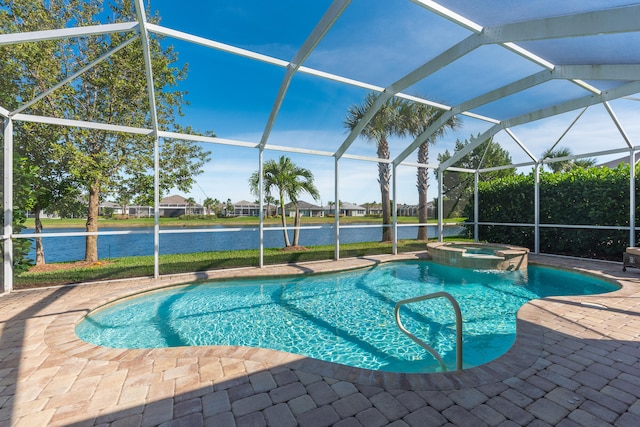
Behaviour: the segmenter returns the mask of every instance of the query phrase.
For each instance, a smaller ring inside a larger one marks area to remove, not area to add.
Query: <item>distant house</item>
[[[160,201],[159,208],[159,213],[161,217],[178,217],[181,215],[189,214],[198,215],[204,214],[204,207],[200,204],[196,203],[192,205],[189,205],[185,197],[178,195],[173,195],[164,198]]]
[[[361,205],[365,208],[365,215],[382,215],[382,205],[378,203],[365,203]]]
[[[418,217],[418,205],[397,204],[397,216],[404,216],[411,217],[409,216]],[[435,206],[433,202],[427,202],[427,218],[435,218],[436,214]]]
[[[98,215],[101,216],[110,215],[114,214],[118,215],[122,214],[122,206],[116,203],[108,201],[103,201],[105,202],[100,203],[98,209]]]
[[[296,204],[290,203],[285,206],[285,215],[289,216],[291,217],[295,215],[296,207],[297,204],[301,216],[312,217],[321,217],[325,216],[325,208],[309,203],[305,201],[298,201]]]
[[[413,216],[418,216],[418,205],[397,204],[397,215],[400,216],[404,216],[408,217]]]
[[[128,206],[129,216],[130,216],[138,218],[143,217],[149,217],[149,218],[154,216],[154,211],[153,207],[149,206],[138,205]]]
[[[340,202],[338,209],[341,216],[365,216],[367,210],[362,206],[347,202]],[[335,205],[331,204],[323,208],[327,215],[334,216],[335,214]]]
[[[234,209],[233,216],[252,216],[259,217],[260,208],[259,204],[258,204],[244,200],[233,203]]]
[[[159,211],[160,216],[165,217],[177,217],[181,215],[188,214],[200,215],[204,213],[204,207],[197,203],[193,205],[189,206],[184,197],[177,195],[173,195],[162,199],[160,202]],[[153,206],[135,205],[126,205],[126,211],[123,211],[123,205],[109,201],[105,201],[99,204],[99,215],[127,215],[130,217],[154,217],[154,210]]]

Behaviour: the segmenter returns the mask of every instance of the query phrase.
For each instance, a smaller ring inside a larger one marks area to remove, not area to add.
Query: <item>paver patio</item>
[[[133,350],[103,348],[78,340],[73,328],[88,311],[116,298],[168,284],[205,278],[205,273],[128,281],[119,281],[14,292],[0,297],[1,340],[0,355],[0,425],[35,426],[264,426],[427,426],[450,425],[473,426],[551,425],[564,426],[640,426],[640,270],[630,269],[623,274],[621,264],[530,255],[530,261],[591,272],[618,282],[623,287],[614,293],[592,296],[548,298],[531,302],[519,310],[517,342],[507,354],[487,364],[457,373],[431,374],[399,374],[375,372],[328,363],[272,350],[235,347],[210,347]],[[367,266],[382,261],[420,256],[411,254],[273,267],[212,272],[211,277],[286,274]]]

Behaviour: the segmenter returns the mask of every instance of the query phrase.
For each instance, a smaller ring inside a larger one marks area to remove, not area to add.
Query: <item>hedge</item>
[[[540,252],[619,261],[629,243],[629,230],[599,230],[580,228],[545,227],[545,225],[568,225],[629,226],[629,196],[630,170],[627,164],[614,169],[603,167],[577,168],[567,172],[552,173],[544,172],[540,174]],[[525,175],[521,174],[479,183],[479,222],[529,224],[534,223],[535,180],[533,174]],[[533,250],[534,242],[534,228],[530,226],[479,226],[479,240],[500,243],[505,243],[527,247]],[[473,205],[469,204],[465,212],[467,218],[473,218]],[[640,200],[638,189],[638,179],[636,176],[636,200]],[[636,203],[636,227],[640,216]]]

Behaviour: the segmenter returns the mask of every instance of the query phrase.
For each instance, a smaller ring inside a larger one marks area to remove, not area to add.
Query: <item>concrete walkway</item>
[[[532,255],[529,261],[575,268],[611,278],[623,286],[619,291],[599,296],[556,297],[530,302],[518,313],[518,338],[509,353],[485,365],[456,373],[434,374],[391,374],[346,367],[271,350],[235,347],[209,347],[142,350],[109,349],[82,342],[74,335],[74,327],[88,311],[116,298],[163,285],[207,277],[203,274],[164,277],[159,281],[144,279],[14,292],[0,298],[1,341],[0,352],[0,426],[191,426],[422,426],[456,425],[465,426],[551,426],[640,426],[640,270],[630,269],[623,274],[620,263],[570,260]],[[210,273],[212,277],[285,274],[359,267],[403,257],[384,256],[256,269],[240,269]]]

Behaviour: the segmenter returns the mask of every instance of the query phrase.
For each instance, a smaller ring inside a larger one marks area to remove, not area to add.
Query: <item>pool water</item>
[[[514,342],[516,312],[526,301],[547,296],[596,294],[617,290],[617,286],[597,278],[539,266],[530,266],[526,271],[476,271],[445,266],[426,261],[408,261],[382,264],[371,268],[339,273],[296,277],[225,281],[174,287],[117,302],[88,315],[76,328],[77,335],[83,340],[99,345],[120,348],[143,348],[218,345],[247,346],[280,350],[347,365],[376,370],[400,372],[433,372],[442,370],[433,357],[403,334],[395,324],[394,309],[396,301],[438,291],[447,291],[457,299],[463,315],[463,359],[465,368],[485,363],[505,353]],[[403,306],[400,316],[406,327],[440,353],[449,370],[455,369],[455,314],[449,302],[441,298]]]

